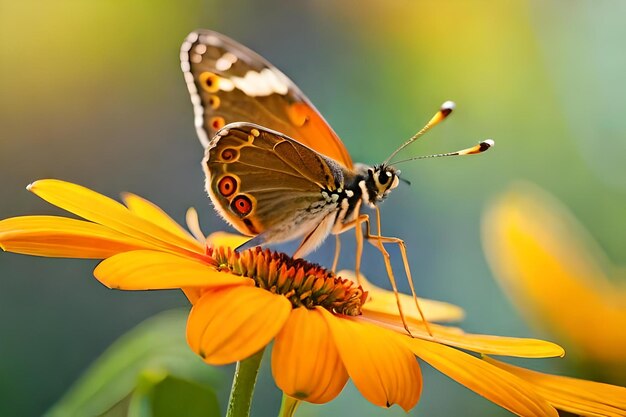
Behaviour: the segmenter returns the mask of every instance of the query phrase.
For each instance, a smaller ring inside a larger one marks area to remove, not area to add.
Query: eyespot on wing
[[[246,195],[240,194],[233,199],[230,204],[231,210],[237,215],[241,217],[245,217],[252,211],[253,207],[253,203],[251,199]]]
[[[236,186],[238,185],[237,181],[234,177],[230,176],[223,176],[218,182],[217,187],[220,194],[225,197],[229,197],[235,193],[238,187]]]

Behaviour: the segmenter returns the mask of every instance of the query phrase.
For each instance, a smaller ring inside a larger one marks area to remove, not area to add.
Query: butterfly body
[[[304,238],[297,255],[302,256],[319,245],[331,232],[340,233],[346,224],[354,219],[362,204],[373,205],[383,200],[398,183],[397,170],[387,166],[371,167],[361,164],[349,168],[280,133],[249,123],[240,122],[230,124],[220,129],[210,142],[203,163],[206,175],[206,188],[219,214],[243,234],[255,236],[245,247],[281,242],[301,237]]]

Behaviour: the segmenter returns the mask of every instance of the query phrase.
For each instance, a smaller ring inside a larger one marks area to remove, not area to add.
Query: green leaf
[[[143,373],[140,378],[135,392],[131,399],[128,411],[128,417],[169,417],[174,416],[197,417],[220,417],[220,412],[217,397],[211,388],[192,381],[179,378],[160,370],[150,370]]]
[[[188,347],[184,337],[188,311],[175,310],[159,314],[143,322],[116,341],[90,367],[57,403],[46,413],[46,417],[97,416],[116,416],[125,415],[127,400],[141,379],[137,379],[145,369],[156,370],[210,387],[219,387],[223,375],[220,371],[203,363]]]

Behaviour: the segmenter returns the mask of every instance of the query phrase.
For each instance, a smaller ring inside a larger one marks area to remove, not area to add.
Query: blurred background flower
[[[455,115],[406,151],[406,156],[458,149],[489,136],[497,140],[497,147],[486,155],[469,158],[421,161],[402,166],[403,174],[414,185],[397,189],[382,207],[384,233],[406,239],[419,295],[461,305],[468,315],[463,327],[469,331],[524,336],[533,334],[502,295],[489,270],[481,250],[479,221],[484,203],[513,179],[526,178],[546,188],[571,208],[615,264],[626,262],[624,208],[626,204],[626,120],[617,113],[626,106],[624,1],[508,0],[494,3],[481,0],[360,1],[227,0],[46,2],[0,0],[0,218],[37,213],[59,214],[58,210],[33,198],[23,187],[37,178],[54,177],[81,183],[109,195],[127,189],[149,198],[182,223],[187,206],[198,207],[204,230],[221,230],[225,225],[214,213],[203,190],[202,151],[196,137],[191,106],[178,64],[178,49],[186,34],[200,26],[220,31],[256,50],[292,77],[342,137],[355,160],[376,164],[421,126],[443,100],[454,99],[458,105]],[[180,292],[139,293],[106,291],[91,277],[94,261],[61,262],[2,253],[0,267],[0,415],[41,415],[103,350],[127,330],[158,311],[187,304]],[[414,412],[437,416],[457,415],[504,415],[508,414],[425,366],[423,400]],[[357,398],[357,390],[350,384],[336,400],[324,406],[302,406],[298,412],[301,417],[336,414],[381,415],[381,410]],[[267,404],[255,403],[254,416],[279,407],[281,393],[272,385],[267,361],[263,366],[256,395]],[[386,286],[386,273],[375,248],[368,247],[363,271],[380,286]],[[332,243],[317,251],[312,260],[331,265]],[[558,360],[549,360],[545,369],[575,375]],[[344,255],[354,247],[351,236],[343,237]],[[217,394],[225,405],[228,382]],[[405,415],[398,406],[383,414]],[[400,254],[390,248],[397,262]]]
[[[492,204],[483,219],[483,237],[486,254],[495,275],[513,302],[534,327],[563,344],[568,354],[581,367],[578,371],[589,378],[607,381],[622,385],[626,385],[626,288],[620,280],[623,270],[614,266],[581,225],[551,196],[535,186],[524,182],[511,187]]]

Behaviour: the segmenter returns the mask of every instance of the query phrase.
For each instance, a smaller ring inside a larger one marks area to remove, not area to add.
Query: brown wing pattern
[[[181,65],[194,107],[195,123],[201,141],[205,147],[218,130],[227,124],[234,122],[251,122],[282,133],[326,156],[331,158],[348,168],[352,168],[352,161],[342,142],[302,92],[280,71],[260,56],[246,47],[219,33],[206,30],[200,30],[190,33],[181,48]]]
[[[331,191],[342,186],[343,174],[341,166],[294,140],[281,134],[251,123],[235,123],[228,125],[217,133],[207,149],[203,163],[207,176],[206,188],[219,213],[240,232],[249,235],[265,234],[264,241],[268,242],[291,239],[306,232],[336,208],[322,197],[322,191],[327,190]]]

